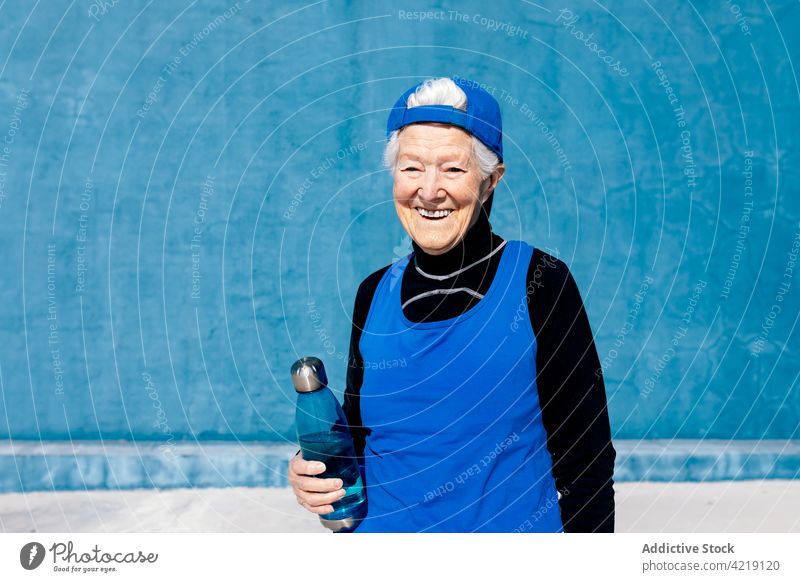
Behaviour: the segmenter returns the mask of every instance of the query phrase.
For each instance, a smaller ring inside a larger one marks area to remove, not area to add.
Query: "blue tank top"
[[[385,273],[376,290],[359,344],[364,363],[364,376],[360,394],[362,424],[368,429],[364,454],[364,471],[369,513],[356,532],[559,532],[563,530],[536,384],[536,340],[531,329],[526,290],[527,272],[534,248],[522,241],[508,241],[489,289],[479,302],[460,316],[436,322],[413,323],[403,315],[400,292],[402,279],[413,253],[394,263]]]

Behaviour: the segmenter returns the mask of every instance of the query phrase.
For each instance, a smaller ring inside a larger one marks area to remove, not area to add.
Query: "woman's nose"
[[[424,180],[418,192],[421,199],[428,200],[435,200],[444,196],[444,191],[440,186],[440,175],[437,169],[430,169],[425,172]]]

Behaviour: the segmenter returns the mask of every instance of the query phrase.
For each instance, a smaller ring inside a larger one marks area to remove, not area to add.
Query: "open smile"
[[[415,207],[415,209],[419,215],[429,220],[442,220],[448,217],[454,211],[451,209],[445,209],[432,211],[419,207]]]

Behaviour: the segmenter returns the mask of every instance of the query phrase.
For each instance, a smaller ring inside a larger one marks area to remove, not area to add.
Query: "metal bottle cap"
[[[328,385],[328,381],[322,360],[315,357],[303,357],[295,362],[291,368],[291,374],[295,390],[299,393],[306,393],[315,391]]]

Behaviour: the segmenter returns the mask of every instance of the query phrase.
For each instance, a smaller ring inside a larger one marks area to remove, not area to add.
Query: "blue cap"
[[[389,115],[387,126],[387,139],[391,137],[392,132],[410,124],[424,122],[444,123],[460,127],[472,134],[498,156],[501,162],[503,160],[502,145],[502,124],[499,104],[490,93],[485,90],[476,82],[459,77],[450,78],[463,90],[467,98],[466,111],[445,105],[425,105],[407,108],[407,100],[425,81],[419,83],[406,91],[396,102]]]

